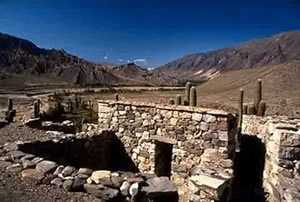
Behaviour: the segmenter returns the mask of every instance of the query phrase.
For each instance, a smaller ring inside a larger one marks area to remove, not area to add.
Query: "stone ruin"
[[[227,201],[231,202],[240,201],[246,202],[261,201],[275,202],[279,201],[290,202],[300,201],[300,120],[283,117],[261,117],[254,115],[243,115],[242,136],[237,146],[236,135],[238,131],[236,117],[223,111],[188,106],[149,104],[136,102],[116,101],[107,101],[99,100],[98,105],[99,128],[110,128],[116,131],[116,135],[124,145],[127,153],[140,171],[147,173],[156,173],[155,164],[156,150],[159,150],[159,145],[155,144],[156,139],[168,139],[172,145],[171,164],[171,179],[177,186],[188,185],[188,201]]]
[[[143,202],[158,201],[167,201],[174,202],[178,201],[178,195],[176,186],[172,184],[167,176],[158,176],[154,174],[141,173],[127,154],[123,145],[113,131],[106,130],[100,132],[92,133],[64,134],[54,132],[53,137],[40,141],[18,142],[8,143],[1,147],[1,154],[0,163],[1,167],[6,167],[8,172],[21,173],[22,178],[27,178],[35,180],[39,183],[50,184],[54,186],[63,187],[65,190],[73,192],[86,192],[104,201],[118,202],[134,200]]]
[[[98,100],[98,107],[99,125],[86,125],[87,132],[72,134],[65,134],[73,130],[73,125],[69,122],[52,124],[48,122],[42,122],[38,119],[33,119],[25,123],[29,127],[39,127],[45,130],[54,130],[58,128],[61,132],[53,132],[53,138],[41,141],[11,143],[1,147],[1,166],[6,166],[8,171],[21,172],[22,177],[29,178],[62,187],[69,191],[81,191],[89,193],[106,201],[125,201],[133,198],[137,201],[178,201],[178,193],[185,196],[180,201],[251,202],[277,201],[288,202],[300,201],[300,120],[283,117],[261,117],[254,115],[244,115],[241,130],[241,138],[237,139],[238,128],[237,117],[224,111],[188,106],[152,104],[136,102]]]

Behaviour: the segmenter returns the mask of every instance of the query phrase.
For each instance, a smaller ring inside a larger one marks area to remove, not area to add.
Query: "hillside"
[[[192,54],[171,62],[156,69],[155,71],[161,73],[183,80],[205,81],[217,76],[223,72],[241,69],[248,69],[257,68],[269,65],[269,66],[281,64],[295,60],[300,59],[300,32],[290,32],[288,33],[281,33],[268,38],[259,39],[250,41],[241,45],[204,53]]]
[[[58,84],[72,85],[76,84],[83,85],[108,86],[125,86],[140,85],[144,86],[173,85],[178,84],[177,81],[166,76],[161,76],[159,74],[153,74],[142,68],[137,66],[132,70],[126,66],[122,66],[123,70],[119,67],[113,68],[103,64],[96,64],[72,55],[62,50],[51,49],[51,50],[40,48],[31,42],[27,40],[0,33],[0,82],[2,86],[19,86],[45,83],[49,84],[53,83]],[[148,72],[144,75],[142,75],[138,72]],[[123,74],[128,71],[130,74]],[[139,77],[134,76],[139,74]]]
[[[263,98],[267,103],[267,109],[266,113],[270,115],[278,114],[279,115],[286,115],[300,118],[300,84],[299,80],[300,76],[300,61],[295,61],[277,65],[269,65],[255,69],[244,69],[227,72],[203,84],[198,86],[198,95],[199,93],[198,103],[202,106],[226,109],[229,111],[235,111],[238,105],[239,88],[243,88],[245,92],[245,103],[252,103],[254,94],[255,85],[258,78],[262,79],[263,85]]]
[[[154,86],[154,83],[156,86],[175,85],[179,85],[179,84],[178,80],[167,75],[162,76],[161,74],[147,69],[142,68],[134,63],[130,63],[128,64],[116,66],[110,69],[110,72],[122,79],[129,82],[129,83],[133,83],[137,85],[141,85],[142,84],[150,86]]]

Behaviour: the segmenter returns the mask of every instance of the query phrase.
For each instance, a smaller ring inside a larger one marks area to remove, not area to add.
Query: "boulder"
[[[175,185],[171,183],[168,177],[155,177],[147,180],[146,182],[148,185],[149,186],[144,186],[141,188],[141,192],[146,196],[148,200],[155,200],[159,199],[163,201],[173,202],[177,202],[178,200],[178,194],[177,189]]]
[[[29,168],[34,168],[35,166],[35,165],[32,161],[28,160],[24,160],[23,162],[22,160],[22,164],[24,169]]]
[[[72,191],[83,191],[84,189],[84,185],[86,182],[86,180],[85,179],[75,178],[71,188]]]
[[[73,180],[65,180],[63,183],[63,188],[68,191],[72,191]]]
[[[44,160],[40,162],[36,165],[36,169],[37,169],[45,173],[48,173],[52,171],[57,167],[57,163],[56,163],[52,161]]]
[[[91,175],[93,172],[93,170],[88,168],[80,168],[77,173],[77,175],[80,174]]]
[[[130,187],[130,183],[126,181],[124,181],[121,186],[120,189],[122,195],[127,196],[128,194],[129,189]]]
[[[40,181],[44,178],[44,173],[37,169],[26,169],[24,170],[23,170],[21,174],[23,178],[28,178]]]
[[[71,176],[73,172],[74,173],[76,169],[77,168],[70,166],[66,166],[62,171],[62,173],[61,171],[62,175],[66,177],[67,176]]]
[[[97,170],[99,171],[94,171],[91,176],[90,179],[96,183],[97,184],[101,183],[100,182],[99,179],[104,178],[110,178],[111,174],[111,171],[105,170]]]
[[[53,174],[57,176],[62,173],[63,169],[64,171],[64,166],[60,165],[61,166],[58,166]]]
[[[50,184],[53,185],[57,186],[58,187],[62,187],[63,183],[63,180],[61,178],[57,177],[58,178],[55,178],[52,180]]]
[[[19,160],[26,155],[25,154],[25,153],[21,151],[17,150],[14,150],[7,153],[7,154],[10,158],[10,159],[14,161]]]
[[[84,184],[84,188],[86,192],[92,195],[105,201],[107,201],[116,202],[123,201],[121,196],[118,190],[107,187],[102,185],[88,184]]]

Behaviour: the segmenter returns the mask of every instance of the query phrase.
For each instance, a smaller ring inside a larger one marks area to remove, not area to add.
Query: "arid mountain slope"
[[[174,78],[167,75],[162,76],[160,73],[154,72],[152,70],[144,69],[137,65],[133,63],[128,64],[116,66],[110,69],[110,72],[127,81],[130,83],[133,83],[137,85],[145,84],[149,86],[154,86],[154,85],[158,86],[173,85],[177,85],[179,84],[178,80]]]
[[[133,70],[131,66],[122,66],[114,68],[101,64],[96,64],[69,54],[63,50],[58,50],[52,49],[50,50],[37,47],[36,45],[29,41],[5,34],[0,33],[0,83],[3,85],[20,85],[29,84],[52,83],[60,83],[70,85],[76,84],[85,85],[110,86],[115,86],[124,85],[128,86],[137,85],[147,86],[170,85],[177,84],[177,81],[166,76],[160,76],[159,73],[153,74],[147,70],[135,65]]]
[[[263,98],[267,103],[267,114],[272,115],[277,114],[300,118],[300,84],[299,80],[300,76],[300,60],[278,65],[270,65],[255,69],[244,69],[226,72],[215,78],[197,87],[199,96],[198,101],[199,105],[226,109],[234,112],[238,105],[239,88],[243,88],[245,92],[245,103],[252,103],[254,97],[255,87],[257,79],[262,79],[263,85]]]
[[[231,70],[246,69],[259,68],[268,65],[278,65],[295,60],[300,59],[300,32],[291,32],[287,33],[283,33],[275,35],[269,38],[254,40],[248,42],[240,45],[232,47],[209,52],[189,55],[177,60],[171,62],[158,68],[154,71],[176,77],[176,78],[185,80],[204,81],[213,78],[223,72]]]

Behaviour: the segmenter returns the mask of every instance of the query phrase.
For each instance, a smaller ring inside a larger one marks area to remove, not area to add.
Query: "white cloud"
[[[136,63],[140,63],[138,62],[142,63],[146,63],[148,61],[145,59],[135,59],[134,62]]]
[[[147,59],[136,59],[132,61],[136,64],[140,64],[145,65],[147,64]]]

